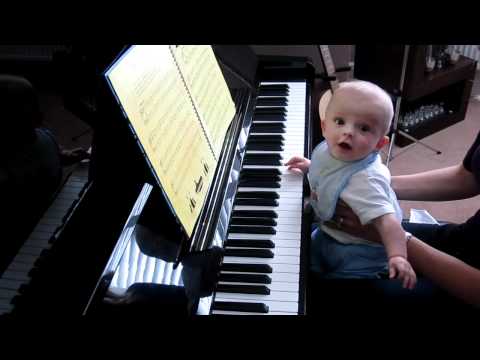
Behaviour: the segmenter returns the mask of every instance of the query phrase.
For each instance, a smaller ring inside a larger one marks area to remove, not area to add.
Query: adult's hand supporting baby
[[[353,211],[348,204],[346,204],[343,200],[339,200],[337,203],[334,215],[333,214],[332,220],[324,223],[327,226],[332,228],[341,230],[349,234],[356,236],[361,237],[374,242],[381,243],[381,238],[378,232],[373,225],[362,225],[357,215]]]

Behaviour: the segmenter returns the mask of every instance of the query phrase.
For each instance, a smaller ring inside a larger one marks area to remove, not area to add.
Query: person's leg
[[[442,235],[445,231],[451,224],[440,225],[434,224],[412,223],[407,221],[403,221],[402,226],[405,230],[411,233],[416,237],[427,243],[432,246],[438,245],[441,240]]]
[[[318,275],[322,275],[326,272],[325,265],[323,260],[323,256],[324,250],[323,252],[324,243],[326,240],[325,236],[326,234],[319,228],[317,224],[315,224],[311,235],[310,258],[310,270]]]

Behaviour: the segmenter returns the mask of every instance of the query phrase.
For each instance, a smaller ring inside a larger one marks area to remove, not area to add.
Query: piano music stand
[[[408,147],[394,156],[393,153],[393,147],[395,140],[397,134],[406,138],[413,141],[413,145],[418,144],[422,145],[427,148],[437,153],[437,154],[441,154],[441,151],[430,146],[408,134],[398,128],[398,121],[400,113],[400,108],[402,99],[404,82],[409,51],[409,45],[405,45],[405,49],[403,57],[399,89],[396,91],[394,103],[394,117],[392,122],[392,126],[390,132],[390,140],[389,147],[386,160],[386,166],[388,167],[391,160],[393,160],[395,156],[397,156],[411,148],[411,146]]]

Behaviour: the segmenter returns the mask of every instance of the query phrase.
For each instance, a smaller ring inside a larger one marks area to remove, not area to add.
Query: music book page
[[[186,82],[191,95],[217,159],[221,151],[226,132],[235,114],[235,107],[229,90],[215,56],[215,55],[210,45],[171,45],[172,51],[175,57]]]
[[[188,235],[191,236],[196,221],[203,206],[216,166],[216,159],[211,149],[187,89],[173,57],[169,45],[163,46],[135,46],[129,49],[109,70],[106,75],[143,148],[156,176],[174,211]]]

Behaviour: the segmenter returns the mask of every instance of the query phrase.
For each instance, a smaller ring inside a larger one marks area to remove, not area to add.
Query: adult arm
[[[414,269],[422,274],[453,295],[466,302],[471,304],[480,305],[480,270],[474,268],[454,257],[440,251],[428,245],[415,237],[412,237],[407,245],[408,258]]]
[[[464,167],[462,163],[454,166],[408,175],[392,176],[391,184],[399,200],[436,201],[441,201],[458,200],[472,197],[480,194],[480,188],[476,182],[473,174]]]

